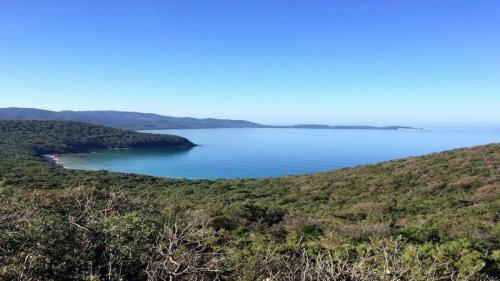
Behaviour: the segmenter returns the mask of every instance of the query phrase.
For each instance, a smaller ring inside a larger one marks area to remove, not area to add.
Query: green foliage
[[[11,145],[4,147],[16,150],[30,150],[39,155],[46,153],[59,153],[78,152],[85,151],[89,149],[108,148],[123,148],[156,147],[189,148],[194,145],[186,139],[182,137],[170,135],[160,135],[140,133],[110,128],[102,126],[82,123],[61,121],[0,121],[0,135],[4,144]]]
[[[162,280],[175,276],[174,280],[261,280],[273,276],[275,280],[295,280],[289,269],[294,268],[308,276],[305,280],[318,280],[332,272],[344,274],[337,280],[439,280],[479,280],[500,275],[500,229],[498,218],[500,211],[500,145],[490,145],[311,175],[251,180],[190,181],[165,179],[129,174],[67,170],[44,161],[40,154],[83,151],[98,148],[155,146],[186,142],[182,139],[142,134],[71,122],[13,121],[0,121],[0,280],[149,280]]]

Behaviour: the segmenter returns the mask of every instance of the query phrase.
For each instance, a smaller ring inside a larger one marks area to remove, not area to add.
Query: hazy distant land
[[[382,127],[362,125],[344,126],[334,126],[318,124],[303,124],[287,126],[282,126],[261,124],[244,120],[234,120],[209,118],[201,119],[189,117],[174,117],[148,113],[113,111],[53,111],[30,108],[19,108],[12,107],[8,108],[0,108],[0,120],[44,120],[67,121],[76,121],[108,126],[116,128],[134,130],[171,129],[192,129],[215,128],[292,128],[315,129],[360,129],[383,130],[414,129],[419,129],[406,126],[382,126]]]

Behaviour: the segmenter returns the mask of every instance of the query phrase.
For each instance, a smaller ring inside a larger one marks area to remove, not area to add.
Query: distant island
[[[388,130],[409,129],[413,129],[418,130],[422,128],[417,128],[405,126],[381,126],[383,127],[371,126],[361,125],[355,126],[357,125],[351,126],[332,126],[328,125],[310,124],[299,124],[301,125],[285,126],[285,128],[292,128],[313,129],[356,129],[377,130]]]
[[[31,108],[21,108],[12,107],[8,108],[0,108],[0,120],[40,120],[63,121],[75,121],[107,126],[121,129],[136,130],[175,129],[194,129],[217,128],[291,128],[314,129],[357,129],[380,130],[417,129],[412,127],[402,126],[385,126],[381,127],[361,125],[345,126],[335,126],[316,124],[305,124],[286,126],[269,125],[261,124],[244,120],[236,120],[207,118],[201,119],[189,117],[174,117],[148,113],[116,111],[53,111]]]

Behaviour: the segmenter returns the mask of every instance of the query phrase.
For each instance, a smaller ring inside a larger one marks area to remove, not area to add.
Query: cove
[[[195,179],[242,178],[256,178],[281,176],[320,172],[336,169],[420,155],[458,148],[500,142],[500,129],[466,128],[427,128],[423,130],[373,130],[297,129],[280,129],[276,128],[262,129],[229,129],[195,129],[142,131],[154,133],[180,135],[199,145],[189,150],[147,149],[117,150],[105,150],[79,154],[63,155],[59,157],[66,167],[71,169],[100,170],[143,174],[163,177]]]

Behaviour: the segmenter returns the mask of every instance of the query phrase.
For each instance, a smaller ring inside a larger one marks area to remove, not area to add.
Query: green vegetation
[[[144,144],[145,135],[71,122],[0,121],[0,280],[266,280],[394,280],[493,280],[500,275],[500,145],[495,144],[311,175],[253,180],[175,180],[128,174],[67,170],[42,160],[39,154],[92,149],[96,147],[133,147]],[[158,137],[152,135],[149,144],[154,144]]]
[[[190,148],[194,146],[190,141],[182,137],[171,135],[162,135],[139,133],[110,128],[102,126],[75,122],[55,121],[50,122],[44,121],[0,121],[0,134],[2,134],[2,142],[6,145],[4,149],[26,150],[30,150],[36,154],[49,153],[66,153],[87,151],[88,149],[109,148],[128,148],[151,147],[180,148]]]

